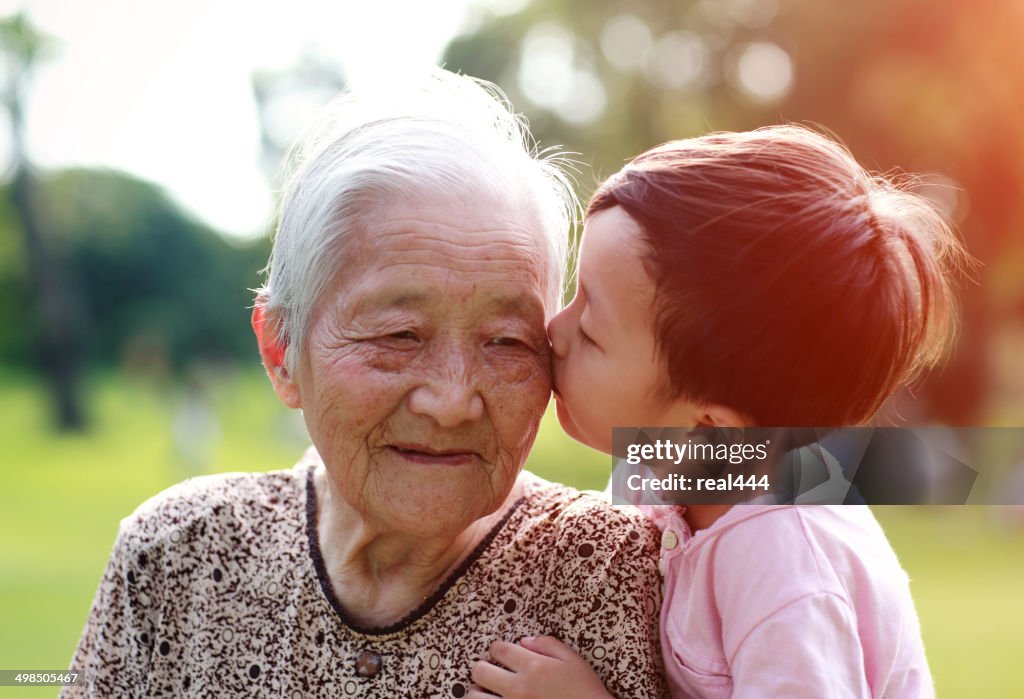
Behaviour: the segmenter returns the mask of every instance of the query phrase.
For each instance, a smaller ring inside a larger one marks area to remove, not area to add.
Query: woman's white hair
[[[286,348],[285,366],[292,369],[305,342],[309,319],[317,303],[337,275],[346,273],[346,241],[360,226],[362,213],[393,198],[426,194],[489,206],[506,201],[540,231],[549,259],[537,259],[538,266],[545,266],[543,295],[550,313],[559,307],[564,289],[571,226],[577,219],[579,210],[565,156],[553,151],[539,151],[523,118],[515,114],[501,90],[488,82],[434,68],[399,86],[390,83],[385,90],[346,90],[326,107],[320,119],[285,161],[288,173],[278,209],[277,226],[265,280],[256,297]]]

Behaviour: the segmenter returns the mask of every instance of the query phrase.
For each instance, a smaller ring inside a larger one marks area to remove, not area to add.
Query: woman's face
[[[550,393],[549,350],[546,336],[543,280],[546,273],[541,234],[534,221],[507,204],[483,201],[469,204],[424,196],[370,207],[347,245],[344,268],[311,317],[307,344],[293,376],[306,423],[335,488],[372,527],[424,536],[455,535],[476,519],[495,511],[507,497],[530,449]]]

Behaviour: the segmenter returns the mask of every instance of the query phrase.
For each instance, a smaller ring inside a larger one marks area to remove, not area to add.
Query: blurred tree
[[[268,241],[234,244],[182,213],[158,188],[122,173],[77,169],[40,175],[33,172],[25,152],[23,108],[26,82],[48,43],[21,15],[0,21],[0,49],[8,67],[4,102],[10,116],[13,158],[11,179],[0,191],[0,363],[42,370],[51,384],[59,429],[80,429],[86,422],[75,379],[85,366],[154,362],[180,369],[197,359],[233,359],[256,356],[247,317],[252,293],[269,253]]]
[[[259,284],[259,270],[265,263],[270,251],[266,240],[234,244],[183,213],[157,187],[122,173],[81,169],[57,172],[37,181],[36,196],[41,221],[50,236],[52,261],[76,292],[76,319],[86,331],[78,341],[82,357],[92,365],[108,365],[124,361],[127,355],[142,347],[181,369],[196,359],[234,359],[256,356],[247,320],[252,288]],[[18,361],[18,347],[8,344],[6,361]],[[16,310],[0,308],[0,316],[17,314]],[[0,250],[0,276],[5,271]]]
[[[775,4],[738,0],[694,0],[614,2],[610,0],[555,0],[529,3],[513,15],[496,14],[486,8],[497,3],[481,2],[472,31],[451,41],[444,54],[445,67],[496,82],[529,117],[532,132],[545,145],[559,144],[580,154],[600,178],[618,170],[626,159],[660,142],[717,129],[739,129],[769,117],[789,86],[789,57],[772,42],[773,33],[764,27],[776,16]],[[746,85],[761,76],[741,74],[737,67],[751,45],[776,63],[781,75],[769,75],[759,94]],[[583,182],[584,195],[594,183]]]
[[[855,4],[838,0],[555,0],[529,3],[509,16],[491,9],[505,3],[482,0],[468,32],[452,41],[445,52],[446,67],[497,82],[529,117],[532,131],[545,145],[558,144],[580,153],[599,179],[617,170],[624,160],[656,144],[713,130],[739,130],[787,120],[822,125],[848,144],[864,165],[883,172],[901,169],[925,173],[920,189],[959,224],[970,251],[983,263],[980,284],[964,284],[962,329],[957,353],[943,370],[928,377],[921,391],[929,402],[930,418],[951,424],[979,424],[992,386],[988,365],[990,338],[1010,315],[993,316],[996,308],[1016,308],[1024,294],[1018,248],[1024,207],[1024,132],[1016,124],[1024,104],[1024,74],[1009,68],[1023,58],[1024,8],[1011,0],[967,4],[949,0],[867,0]],[[585,197],[592,183],[582,182]]]
[[[56,426],[63,430],[81,429],[86,421],[77,386],[80,354],[78,344],[80,333],[71,293],[49,250],[49,243],[36,215],[35,182],[25,149],[23,108],[26,86],[34,69],[51,42],[31,26],[23,13],[0,21],[0,48],[8,66],[7,83],[4,87],[3,101],[8,113],[11,133],[13,172],[8,194],[24,240],[24,250],[32,293],[32,306],[36,311],[38,323],[38,350],[54,399]]]

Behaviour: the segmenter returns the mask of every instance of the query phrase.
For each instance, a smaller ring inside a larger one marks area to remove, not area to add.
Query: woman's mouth
[[[469,464],[478,458],[478,454],[473,451],[458,449],[436,449],[423,445],[416,445],[403,444],[399,445],[388,445],[387,449],[401,458],[410,462],[425,465],[450,466],[460,466]]]

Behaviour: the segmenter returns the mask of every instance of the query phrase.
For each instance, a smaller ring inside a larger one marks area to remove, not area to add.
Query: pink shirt
[[[707,529],[692,535],[679,507],[645,506],[641,509],[663,530],[661,560],[665,589],[661,620],[661,642],[672,697],[896,698],[935,696],[907,578],[874,515],[864,506],[771,506],[737,505]]]

